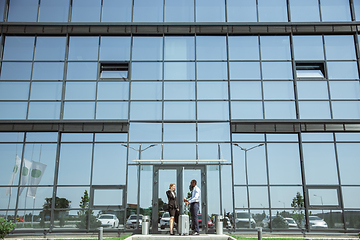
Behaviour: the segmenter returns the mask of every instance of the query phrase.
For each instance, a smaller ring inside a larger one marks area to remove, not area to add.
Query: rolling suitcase
[[[183,215],[179,215],[178,226],[178,230],[177,228],[179,235],[189,235],[189,216],[184,214]]]

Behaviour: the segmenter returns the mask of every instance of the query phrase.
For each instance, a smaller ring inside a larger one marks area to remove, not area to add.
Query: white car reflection
[[[170,216],[169,212],[164,212],[160,220],[160,225],[161,229],[166,229],[164,228],[169,227]]]
[[[119,220],[115,215],[111,214],[101,214],[98,219],[101,222],[101,226],[104,227],[110,227],[115,228],[119,227]]]
[[[287,221],[289,228],[298,228],[298,226],[293,218],[285,218],[286,222]]]
[[[130,215],[126,222],[126,228],[136,228],[137,219],[137,215]],[[142,225],[142,219],[143,215],[139,215],[139,227],[143,226]]]
[[[309,224],[310,228],[328,228],[328,226],[326,222],[324,220],[317,216],[309,216]],[[305,226],[306,219],[305,221],[305,218],[302,222],[302,225]]]

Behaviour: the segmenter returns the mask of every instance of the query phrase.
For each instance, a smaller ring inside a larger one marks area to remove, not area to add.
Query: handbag
[[[163,209],[165,211],[169,210],[169,208],[168,204],[163,204],[162,210]]]

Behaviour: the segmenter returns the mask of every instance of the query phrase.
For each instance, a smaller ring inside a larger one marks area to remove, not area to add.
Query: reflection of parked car
[[[160,220],[160,225],[161,229],[165,229],[165,227],[169,227],[170,216],[169,212],[164,212]]]
[[[237,211],[235,217],[235,227],[238,228],[255,228],[256,224],[255,220],[253,218],[249,213],[248,211]],[[251,225],[250,227],[248,226]],[[250,225],[249,223],[250,221]]]
[[[285,219],[280,215],[272,215],[271,218],[271,223],[273,228],[288,228],[289,226],[287,220]],[[268,214],[262,221],[263,227],[266,228],[270,228],[270,217]],[[275,225],[273,224],[276,223]]]
[[[126,222],[126,228],[136,228],[137,219],[137,215],[130,215]],[[140,215],[139,216],[139,227],[141,227],[142,223],[142,217],[144,216]]]
[[[286,222],[287,221],[289,228],[298,228],[297,224],[293,218],[285,218]]]
[[[213,222],[211,220],[209,216],[207,217],[208,219],[208,228],[213,228],[214,226],[213,227]],[[200,214],[198,214],[198,217],[199,227],[202,227],[202,215]]]
[[[115,228],[119,227],[119,220],[115,215],[111,214],[103,214],[99,216],[98,220],[101,222],[101,226],[106,227],[111,227]]]
[[[309,224],[310,228],[328,228],[328,225],[327,224],[324,220],[317,216],[309,216]],[[306,221],[307,220],[303,219],[302,224],[303,228],[305,225],[305,223]]]

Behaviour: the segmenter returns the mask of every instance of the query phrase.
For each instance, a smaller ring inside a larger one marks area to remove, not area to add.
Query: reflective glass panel
[[[3,62],[1,68],[1,74],[0,79],[3,80],[30,80],[32,63],[30,62]]]
[[[289,1],[290,5],[291,21],[294,22],[319,22],[320,20],[319,5],[318,0],[291,0]]]
[[[331,99],[360,99],[360,86],[358,81],[330,81],[330,89]]]
[[[323,81],[298,81],[297,84],[298,98],[301,99],[329,99],[327,82]]]
[[[60,111],[61,103],[59,102],[31,102],[29,105],[29,113],[28,118],[31,119],[59,119],[60,117]],[[46,111],[43,110],[46,109]]]
[[[98,84],[97,97],[98,100],[128,100],[129,98],[129,83],[127,82],[99,82]]]
[[[35,80],[63,80],[64,68],[64,63],[62,62],[35,62],[34,65],[33,70],[33,74],[32,79]]]
[[[164,141],[170,142],[187,141],[196,141],[196,124],[194,123],[165,123],[164,126]]]
[[[232,101],[231,104],[231,118],[234,119],[263,119],[263,109],[262,102],[258,101]]]
[[[199,22],[225,22],[225,1],[223,0],[196,0],[196,21]]]
[[[165,82],[164,85],[164,99],[167,100],[194,100],[195,98],[195,83],[193,82]]]
[[[359,208],[360,206],[359,201],[356,200],[359,199],[360,195],[360,188],[358,187],[342,187],[342,192],[344,204],[345,209],[346,208]],[[349,224],[349,227],[360,228],[357,226],[355,227],[356,221],[353,216],[354,214],[358,218],[360,214],[358,211],[349,211],[348,213],[349,215],[346,222]]]
[[[360,179],[356,177],[357,175],[357,170],[360,164],[359,160],[358,162],[358,158],[360,151],[360,144],[358,143],[337,143],[336,148],[337,146],[337,153],[339,162],[339,166],[341,181],[342,184],[346,184],[351,185],[360,184]]]
[[[163,38],[161,37],[134,37],[133,40],[133,44],[132,59],[135,60],[162,60],[163,56]]]
[[[95,142],[126,142],[127,140],[127,133],[95,133]]]
[[[359,78],[358,69],[356,62],[329,62],[327,63],[328,73],[328,78],[331,79],[357,79]]]
[[[126,102],[97,102],[96,115],[96,119],[128,119],[128,103]]]
[[[237,79],[261,79],[260,68],[260,63],[258,62],[231,62],[229,63],[230,71],[230,79],[234,80]]]
[[[37,37],[36,44],[35,56],[35,60],[64,60],[65,56],[66,38],[64,37]]]
[[[289,62],[263,62],[262,65],[262,71],[263,79],[267,80],[267,79],[271,80],[271,79],[275,80],[286,79],[292,79],[293,77],[292,68],[292,64]]]
[[[165,22],[194,22],[194,1],[192,0],[184,0],[180,1],[174,0],[165,0]]]
[[[62,87],[62,83],[58,82],[33,82],[32,84],[31,91],[30,100],[61,100]]]
[[[224,99],[228,99],[228,83],[226,82],[198,82],[197,85],[197,99],[219,99],[217,100]]]
[[[335,159],[334,144],[328,143],[303,143],[303,154],[305,170],[306,184],[322,184],[326,185],[333,184],[338,184],[338,179]]]
[[[162,98],[162,83],[160,82],[135,82],[131,84],[131,99],[134,100],[161,100]]]
[[[90,176],[92,153],[92,144],[61,144],[60,151],[59,165],[59,169],[58,184],[63,185],[80,185],[78,184],[89,185],[90,183]],[[81,171],[78,170],[81,169]]]
[[[136,22],[162,22],[163,20],[163,0],[155,0],[151,1],[145,0],[134,0],[134,12],[133,21]]]
[[[56,132],[27,132],[26,135],[26,142],[57,142],[58,137],[58,133]],[[42,160],[41,159],[41,156],[40,153],[38,159]],[[41,149],[42,151],[42,148]]]
[[[198,149],[199,159],[206,160],[215,160],[220,159],[225,161],[222,162],[230,162],[231,157],[230,151],[231,151],[230,147],[231,145],[227,143],[198,143]],[[229,177],[230,175],[230,166],[226,166],[222,165],[221,167],[222,175],[222,184],[223,190],[222,188],[223,196],[233,191],[229,188],[229,186],[224,186],[233,180]],[[219,129],[223,126],[218,125],[210,126],[210,123],[209,126],[201,128],[206,131],[206,128],[210,128],[213,129],[214,127]],[[224,132],[218,132],[220,133],[224,133],[224,138],[219,136],[218,141],[223,138],[224,139],[229,139],[229,135]],[[213,168],[209,171],[219,172],[219,166],[212,166]],[[224,126],[224,131],[229,132],[225,129],[230,126]],[[226,201],[226,205],[231,203]],[[218,181],[219,176],[216,180]],[[203,134],[199,132],[199,134]],[[220,153],[220,158],[219,156]]]
[[[97,65],[99,65],[95,62],[70,62],[68,63],[67,72],[67,79],[70,80],[96,80],[97,78],[98,71],[97,70]]]
[[[197,36],[196,39],[196,52],[197,60],[225,60],[227,59],[226,48],[226,37],[220,36]],[[208,50],[211,49],[211,51]]]
[[[195,103],[193,102],[165,102],[164,105],[164,119],[167,120],[194,120],[195,118]]]
[[[322,21],[351,21],[350,9],[350,5],[348,1],[338,0],[320,0],[320,5],[322,17]]]
[[[292,81],[267,81],[263,83],[264,99],[267,100],[293,100],[294,98],[294,85]]]
[[[272,208],[278,208],[279,210],[272,209],[272,213],[275,218],[278,211],[282,217],[285,213],[289,218],[290,216],[286,214],[292,214],[293,207],[291,207],[292,199],[296,196],[298,192],[302,193],[303,191],[301,187],[270,187],[271,205]],[[274,221],[274,217],[272,220],[272,227],[275,228],[279,228],[279,221]],[[295,228],[294,225],[287,227],[289,230]],[[287,208],[291,208],[291,211],[290,209],[288,210]],[[293,224],[297,224],[294,221]],[[268,223],[266,221],[266,220],[264,222]]]
[[[64,142],[92,142],[93,140],[93,133],[63,133],[61,136],[61,141]]]
[[[244,208],[248,206],[247,195],[247,189],[244,187],[235,187],[234,190],[234,195],[235,207],[238,208]],[[241,212],[243,212],[242,210]],[[238,227],[240,227],[239,225]]]
[[[360,141],[360,134],[358,133],[335,133],[337,143],[338,142],[345,141],[356,142]]]
[[[337,189],[308,189],[309,197],[309,204],[312,205],[320,206],[321,205],[332,205],[336,206],[339,205],[338,198],[338,193]]]
[[[241,1],[235,0],[228,0],[227,3],[227,21],[230,22],[257,22],[257,11],[256,0],[239,0]]]
[[[333,134],[331,133],[303,133],[301,134],[302,138],[302,141],[308,141],[306,142],[316,141],[320,141],[331,142],[335,139],[333,139]]]
[[[240,141],[245,142],[243,141],[256,142],[261,142],[265,141],[265,135],[263,134],[243,134],[235,133],[237,134],[232,134],[233,141]]]
[[[348,36],[338,35],[336,36],[325,36],[325,44],[326,56],[327,60],[355,60],[356,58],[355,52],[354,37],[352,36]]]
[[[7,36],[5,39],[4,49],[3,56],[3,60],[32,60],[33,58],[34,42],[35,38],[33,37],[24,37]]]
[[[22,155],[22,145],[18,144],[10,144],[6,143],[4,144],[0,144],[0,150],[2,154],[4,159],[7,159],[3,161],[2,162],[2,167],[0,170],[1,175],[0,179],[0,183],[3,185],[7,184],[10,185],[17,185],[19,182],[19,175],[18,175],[20,168],[21,160],[20,156]],[[21,138],[21,142],[23,140],[23,136],[20,135],[22,134],[17,134],[12,137]],[[11,194],[12,190],[10,188],[6,191]],[[6,139],[9,141],[10,137]],[[13,195],[16,195],[15,191]],[[8,201],[5,202],[8,203]],[[15,176],[12,175],[14,174]],[[7,199],[9,198],[8,196]]]
[[[328,101],[300,101],[299,104],[299,110],[300,118],[303,119],[330,119],[331,117],[330,110],[330,106]]]
[[[100,143],[94,145],[93,175],[92,184],[112,184],[116,185],[123,184],[125,185],[126,181],[126,155],[127,149],[119,144],[106,144]],[[111,176],[118,176],[116,177],[109,177]]]
[[[0,119],[25,119],[26,117],[27,105],[29,104],[26,102],[0,102]]]
[[[67,82],[66,84],[65,95],[65,99],[68,100],[95,100],[96,84],[95,82]]]
[[[131,72],[131,79],[134,80],[162,80],[162,63],[154,62],[134,62],[132,63]]]
[[[281,141],[292,142],[298,142],[298,135],[296,134],[266,134],[267,140],[269,142],[277,142]]]
[[[231,81],[230,84],[230,89],[231,99],[244,100],[261,100],[262,98],[261,83],[260,81]]]
[[[20,132],[1,132],[0,135],[0,142],[6,142],[4,143],[15,142],[22,142],[24,139],[24,133]],[[22,151],[20,147],[18,150],[21,152]],[[14,147],[16,146],[15,144]],[[17,153],[16,151],[15,154]],[[15,161],[15,156],[14,159]],[[2,146],[1,144],[0,146]]]
[[[164,158],[164,159],[169,160],[195,160],[196,158],[196,144],[184,144],[186,143],[178,144],[172,144],[168,143],[170,144],[164,144],[163,152]]]
[[[358,1],[353,1],[354,9],[355,11],[355,15],[356,21],[359,21],[360,17],[360,2]]]
[[[51,0],[41,0],[40,5],[39,18],[39,22],[67,22],[68,20],[69,6],[69,0],[59,0],[55,1]]]
[[[227,80],[227,66],[226,62],[198,62],[197,65],[197,79],[200,80]]]
[[[95,106],[94,102],[65,102],[64,105],[64,114],[63,118],[66,119],[94,119]]]
[[[210,141],[216,141],[220,142],[224,141],[228,141],[230,140],[229,129],[230,128],[229,123],[199,123],[198,126],[198,135],[199,141],[209,142]]]
[[[259,21],[262,22],[286,22],[288,21],[287,10],[287,4],[286,0],[274,0],[270,1],[266,0],[258,0],[259,16]]]
[[[81,61],[86,60],[97,60],[98,58],[98,54],[99,38],[97,37],[70,37],[69,42],[69,54],[68,59],[71,60]]]
[[[258,37],[256,36],[230,36],[228,37],[229,49],[229,59],[232,60],[259,60],[259,44]]]
[[[5,1],[2,1],[0,4],[0,22],[3,22],[4,14],[5,5]]]
[[[193,37],[165,37],[165,41],[164,54],[164,59],[167,60],[194,60],[195,58],[195,51],[194,47],[195,43],[195,38]]]
[[[332,101],[333,118],[336,119],[359,119],[360,117],[360,103],[357,101]]]
[[[167,80],[195,80],[195,63],[193,62],[165,62],[164,65],[164,79]]]
[[[132,2],[132,0],[124,0],[120,1],[116,0],[103,0],[102,15],[102,22],[131,22]]]
[[[290,50],[290,41],[289,37],[285,36],[262,36],[260,37],[261,59],[264,60],[289,60],[291,59]]]
[[[210,102],[198,102],[197,105],[197,116],[198,120],[228,120],[229,118],[229,109],[228,102],[226,101],[220,101],[216,102],[214,101]]]
[[[13,0],[9,2],[9,6],[8,21],[11,22],[37,22],[38,2],[38,0],[29,0],[25,1],[21,0]]]
[[[293,101],[268,101],[266,102],[265,103],[265,119],[296,119],[296,115],[295,104]]]
[[[72,5],[72,12],[71,21],[74,22],[100,22],[100,18],[101,0],[73,0]]]
[[[27,100],[29,95],[29,91],[30,83],[28,82],[0,82],[0,100]]]
[[[294,54],[294,58],[297,60],[322,60],[324,59],[324,55],[323,46],[322,36],[293,36]]]
[[[129,138],[131,142],[136,142],[141,141],[150,142],[155,141],[153,142],[161,141],[162,131],[162,124],[160,123],[142,123],[132,122],[129,127]]]
[[[130,106],[131,107],[130,118],[132,120],[161,120],[162,118],[162,103],[156,102],[132,102]]]
[[[100,60],[113,60],[117,61],[121,60],[125,61],[130,59],[130,44],[131,40],[130,37],[101,37],[100,50]]]

